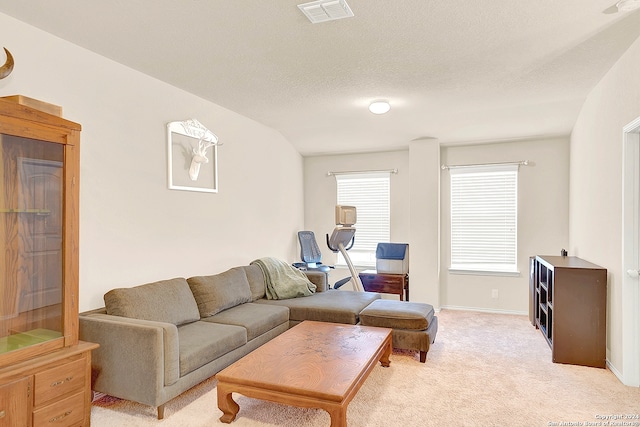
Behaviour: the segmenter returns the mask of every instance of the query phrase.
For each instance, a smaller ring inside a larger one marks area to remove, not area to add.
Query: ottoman
[[[420,352],[420,362],[425,363],[427,353],[436,336],[437,330],[437,318],[434,314],[433,306],[429,304],[403,301],[378,299],[374,301],[360,312],[360,324],[366,326],[372,326],[392,328],[393,348],[416,350]]]

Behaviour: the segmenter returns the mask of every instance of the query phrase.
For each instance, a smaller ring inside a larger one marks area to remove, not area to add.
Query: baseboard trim
[[[609,359],[606,359],[606,366],[618,379],[622,384],[625,384],[623,377],[623,375],[610,363]]]
[[[528,316],[528,312],[514,310],[492,309],[476,307],[458,306],[444,305],[440,307],[440,310],[450,310],[469,311],[482,312],[486,313],[501,314],[520,315],[524,315]]]

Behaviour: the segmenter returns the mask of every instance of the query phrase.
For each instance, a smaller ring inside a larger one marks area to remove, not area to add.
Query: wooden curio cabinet
[[[96,345],[78,341],[78,255],[79,159],[80,125],[63,119],[54,113],[57,107],[19,96],[0,98],[0,249],[0,415],[0,426],[36,426],[40,425],[79,426],[89,424],[90,402],[90,352]]]

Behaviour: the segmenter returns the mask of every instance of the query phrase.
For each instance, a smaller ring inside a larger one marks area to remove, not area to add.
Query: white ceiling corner
[[[304,155],[382,151],[406,148],[410,141],[430,136],[449,144],[569,134],[586,96],[624,52],[640,37],[640,11],[618,12],[615,0],[509,0],[428,0],[379,1],[373,0],[347,0],[357,17],[310,26],[293,0],[265,0],[182,2],[178,6],[174,0],[154,0],[152,8],[145,1],[90,2],[83,0],[2,0],[1,12],[276,129]],[[393,107],[386,115],[376,116],[367,111],[370,102],[377,99],[387,99]],[[328,16],[344,8],[340,2],[332,0],[321,10]]]

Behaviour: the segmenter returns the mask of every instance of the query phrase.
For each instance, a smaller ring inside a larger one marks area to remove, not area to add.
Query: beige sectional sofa
[[[265,297],[265,280],[262,270],[257,264],[233,268],[217,275],[165,280],[130,288],[113,289],[104,295],[105,307],[80,314],[80,339],[101,344],[92,354],[92,389],[98,392],[156,407],[159,419],[163,419],[165,403],[218,372],[240,358],[301,321],[312,320],[351,324],[360,323],[360,313],[380,297],[377,293],[331,290],[297,298],[270,300]],[[430,335],[418,350],[426,352],[435,338],[437,319],[430,313]]]

